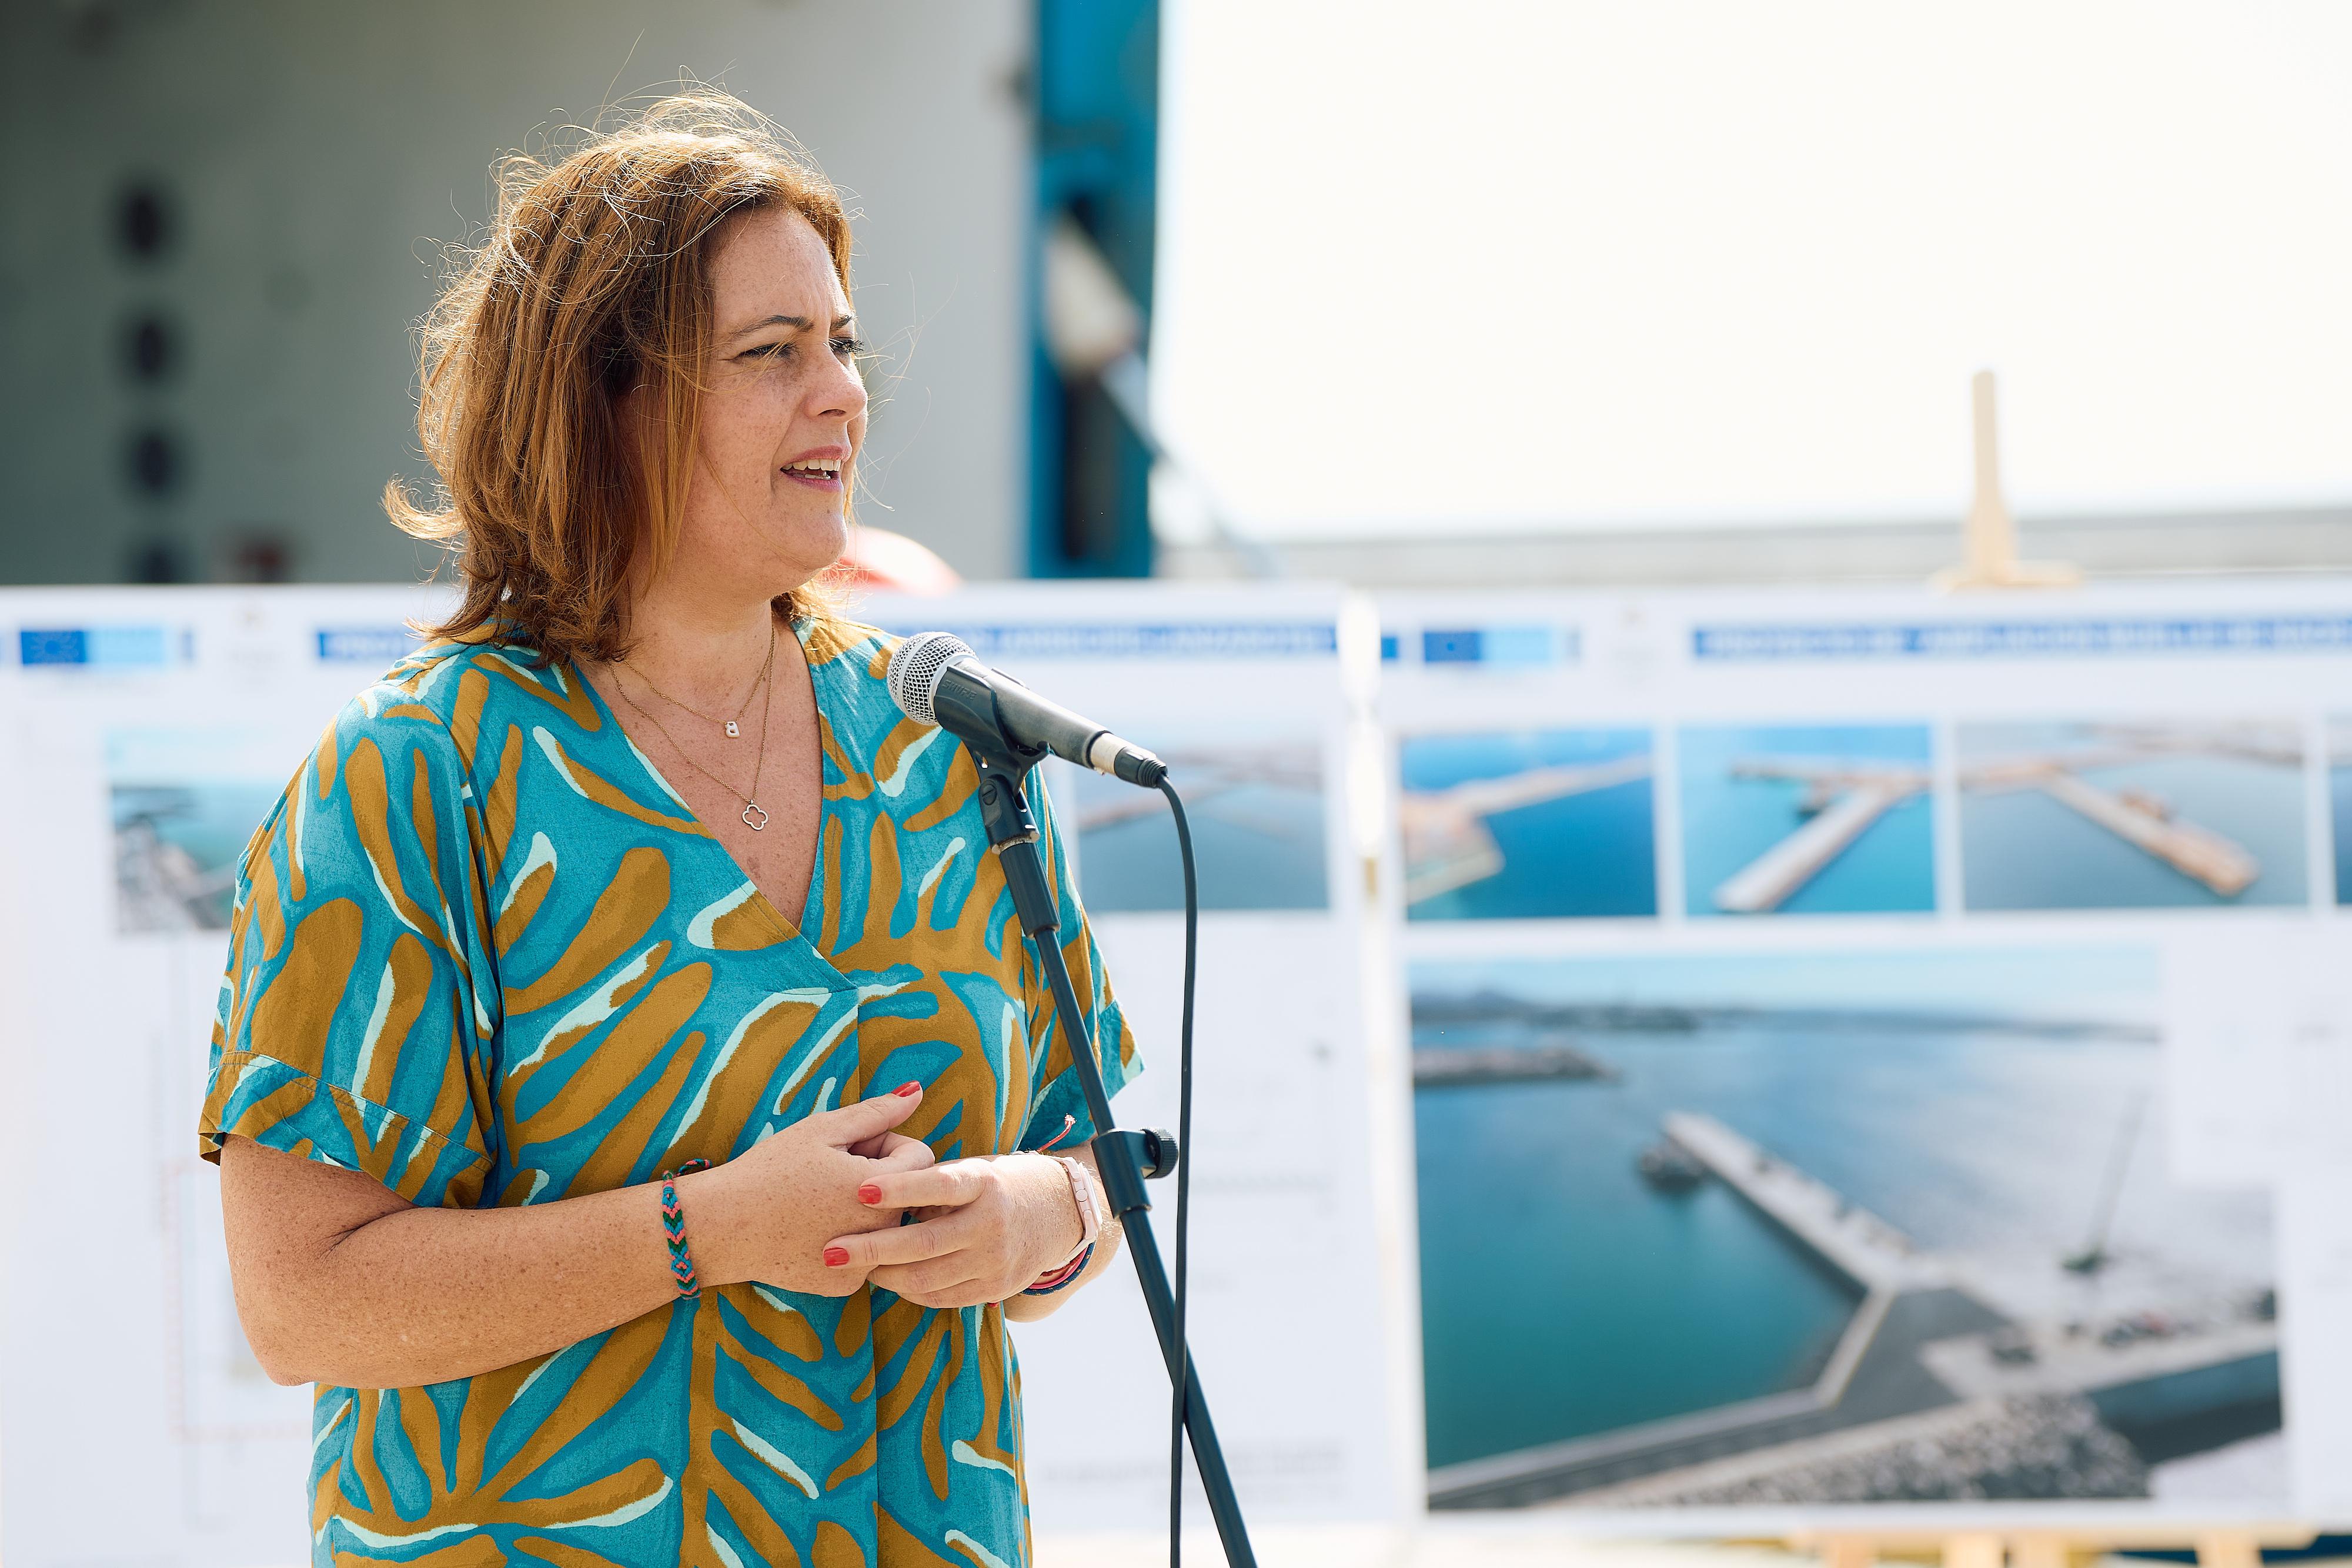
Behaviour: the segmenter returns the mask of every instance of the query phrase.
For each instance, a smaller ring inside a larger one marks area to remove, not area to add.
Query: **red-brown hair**
[[[698,435],[702,379],[713,332],[710,258],[728,218],[781,205],[801,212],[825,244],[845,292],[850,285],[851,233],[840,195],[788,134],[733,97],[700,89],[663,99],[619,126],[593,134],[558,162],[518,153],[499,165],[499,209],[481,245],[466,255],[422,328],[419,435],[442,492],[420,506],[397,479],[386,486],[383,504],[398,528],[448,546],[465,591],[459,609],[432,632],[474,641],[493,634],[531,645],[544,660],[614,659],[628,650],[627,597],[633,570],[658,574],[675,546]],[[777,600],[788,617],[827,607],[804,587]],[[620,401],[641,389],[653,418],[625,419]]]

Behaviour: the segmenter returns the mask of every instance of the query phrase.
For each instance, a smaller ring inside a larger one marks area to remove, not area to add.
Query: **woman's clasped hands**
[[[733,1161],[677,1179],[698,1272],[706,1285],[754,1281],[792,1291],[842,1298],[867,1282],[926,1307],[954,1308],[1007,1300],[1073,1253],[1083,1231],[1066,1169],[1054,1157],[1031,1154],[938,1162],[928,1143],[895,1131],[921,1105],[922,1085],[910,1082],[891,1092],[806,1117],[768,1136]]]
[[[911,1216],[907,1224],[847,1231],[827,1245],[823,1259],[832,1271],[853,1281],[860,1279],[924,1307],[950,1309],[1006,1301],[1076,1251],[1084,1231],[1067,1171],[1058,1160],[1041,1154],[952,1160],[926,1167],[879,1173],[861,1185],[857,1196],[872,1211]]]

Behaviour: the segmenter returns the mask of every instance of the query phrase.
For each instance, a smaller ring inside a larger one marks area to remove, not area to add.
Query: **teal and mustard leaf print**
[[[724,1162],[799,1119],[913,1077],[928,1092],[908,1126],[943,1158],[1007,1153],[1091,1124],[977,813],[975,770],[952,737],[906,719],[882,683],[891,643],[868,628],[813,620],[796,626],[818,697],[824,799],[816,866],[801,925],[785,921],[638,750],[579,673],[503,645],[433,644],[393,668],[331,725],[246,852],[199,1135],[208,1158],[229,1134],[368,1174],[415,1204],[434,1207],[523,1206],[646,1182],[692,1159]],[[868,1289],[837,1301],[751,1283],[715,1288],[530,1363],[421,1389],[318,1391],[310,1518],[319,1563],[806,1564],[823,1568],[1005,1568],[1029,1561],[1017,1364],[998,1308],[935,1312]],[[1140,1067],[1077,902],[1048,803],[1034,795],[1070,964],[1108,1085],[1115,1091]]]

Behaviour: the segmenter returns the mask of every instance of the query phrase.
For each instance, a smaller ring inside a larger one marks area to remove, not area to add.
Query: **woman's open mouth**
[[[843,486],[842,473],[844,463],[836,459],[820,459],[783,466],[780,471],[787,478],[796,483],[823,490],[838,492]]]

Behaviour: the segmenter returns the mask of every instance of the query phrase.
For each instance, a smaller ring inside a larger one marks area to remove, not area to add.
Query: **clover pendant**
[[[740,815],[742,821],[755,831],[763,830],[770,819],[767,812],[754,802],[747,802]]]

